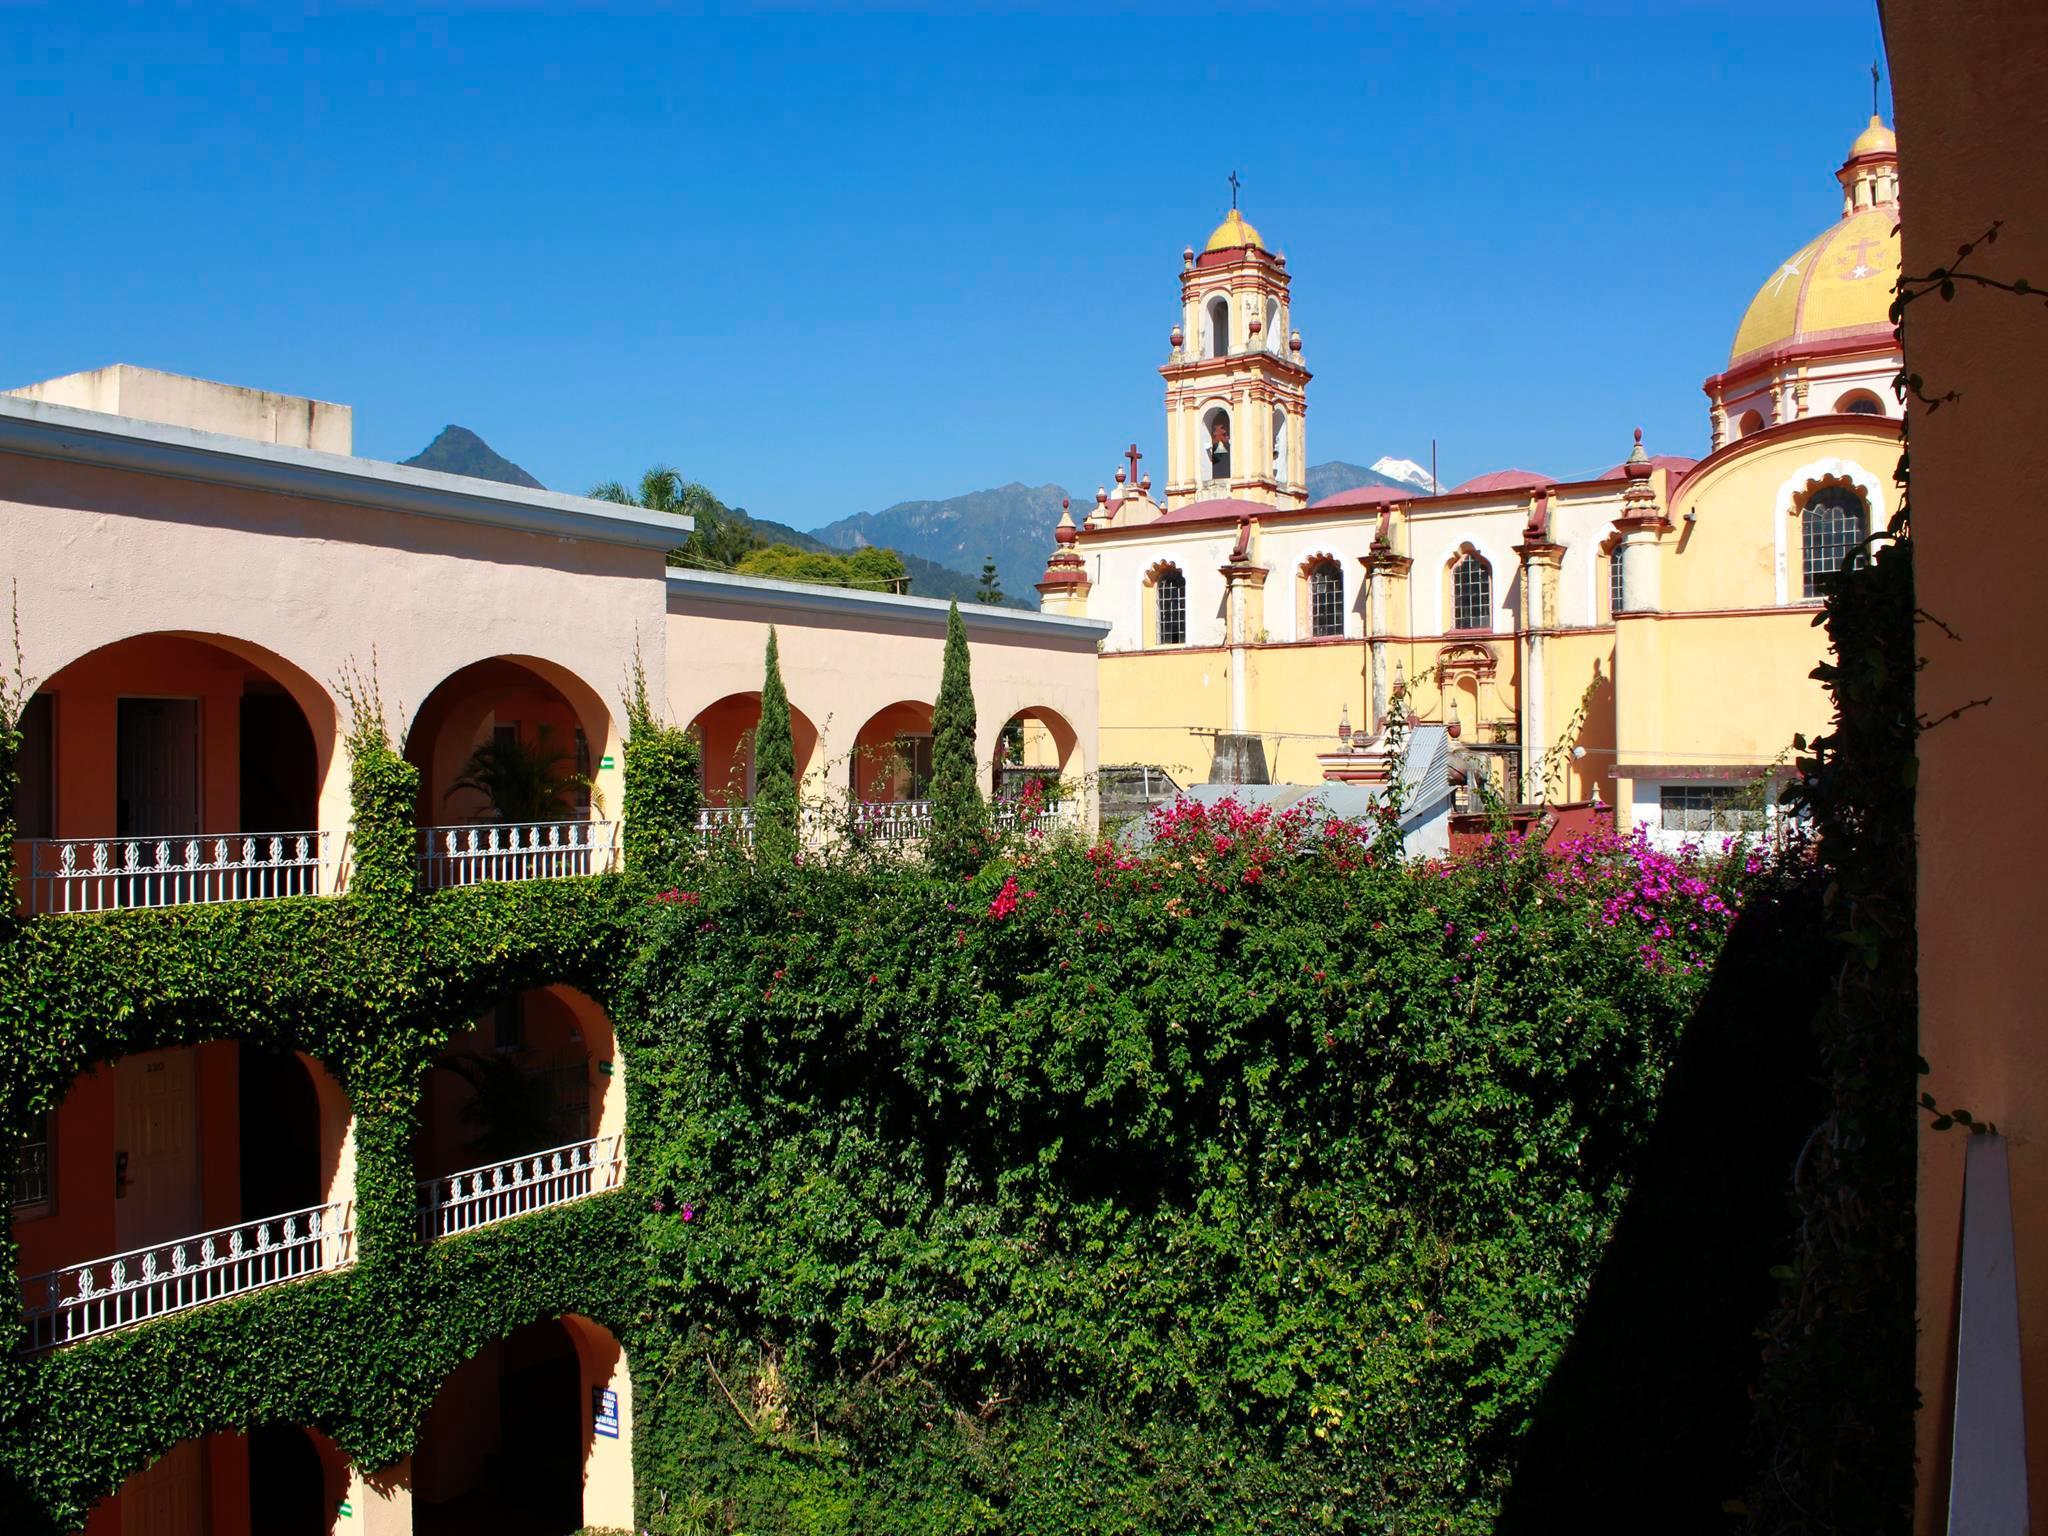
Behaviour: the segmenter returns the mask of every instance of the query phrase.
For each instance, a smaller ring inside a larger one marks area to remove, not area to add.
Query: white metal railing
[[[420,1180],[419,1216],[422,1236],[429,1240],[459,1233],[619,1187],[623,1174],[623,1151],[617,1135],[586,1140],[439,1177]]]
[[[351,1203],[331,1202],[54,1270],[23,1281],[29,1350],[45,1349],[120,1329],[158,1317],[345,1266],[354,1259]]]
[[[848,822],[854,834],[885,844],[907,844],[920,840],[929,832],[932,814],[930,801],[858,802],[851,806]],[[1022,811],[1014,801],[997,802],[990,823],[998,831],[1046,837],[1058,830],[1078,824],[1078,802],[1069,801],[1046,805],[1035,811]],[[751,845],[755,820],[752,806],[700,807],[695,828],[700,843],[707,844],[723,838],[734,838],[743,846]],[[819,841],[829,836],[835,824],[829,811],[807,806],[800,811],[800,833],[806,841]]]
[[[499,823],[421,828],[422,866],[426,885],[431,889],[491,882],[507,882],[608,873],[616,867],[619,825],[616,821],[563,821],[540,823]]]
[[[853,828],[856,834],[884,844],[918,841],[929,831],[932,818],[932,804],[928,799],[885,802],[857,802],[853,807]]]
[[[209,834],[182,837],[27,839],[28,910],[32,913],[75,913],[249,901],[318,894],[330,888],[327,831]]]
[[[722,836],[736,836],[743,842],[750,842],[754,823],[754,814],[751,805],[705,806],[698,810],[696,830],[701,843]]]
[[[998,802],[992,817],[992,823],[999,832],[1017,831],[1029,836],[1045,837],[1063,829],[1079,825],[1078,802],[1072,800],[1043,805],[1035,811],[1023,811],[1015,801]]]

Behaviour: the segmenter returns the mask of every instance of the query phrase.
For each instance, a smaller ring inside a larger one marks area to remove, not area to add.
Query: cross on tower
[[[1230,174],[1228,180],[1232,190],[1232,210],[1236,209],[1238,205],[1238,195],[1240,183],[1237,173],[1233,170]]]
[[[1129,484],[1135,488],[1138,481],[1138,465],[1142,455],[1133,442],[1127,450],[1124,456],[1130,463]]]
[[[1879,90],[1880,74],[1878,62],[1874,59],[1871,67],[1872,89],[1872,101],[1873,117],[1880,115],[1879,100]]]

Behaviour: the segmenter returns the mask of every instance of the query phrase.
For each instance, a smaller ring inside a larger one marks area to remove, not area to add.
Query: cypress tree
[[[791,864],[796,854],[799,804],[789,703],[780,673],[777,637],[771,625],[767,642],[761,716],[755,739],[754,849],[758,860]]]
[[[927,850],[932,863],[949,874],[965,877],[978,869],[988,845],[987,813],[978,785],[976,751],[976,708],[972,692],[967,638],[956,600],[950,607],[940,690],[933,709],[932,823]]]

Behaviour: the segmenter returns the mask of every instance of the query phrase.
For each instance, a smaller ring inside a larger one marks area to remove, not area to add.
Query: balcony
[[[623,1178],[622,1139],[616,1135],[588,1139],[420,1181],[419,1221],[422,1238],[429,1241],[474,1229],[618,1188]]]
[[[615,821],[564,820],[560,821],[427,827],[420,829],[422,876],[428,889],[612,873],[618,866],[620,824]]]
[[[181,1311],[347,1266],[354,1258],[352,1211],[349,1202],[331,1202],[55,1269],[23,1281],[28,1350],[39,1351],[79,1341]]]
[[[253,901],[330,893],[336,886],[328,832],[304,832],[207,834],[191,837],[52,838],[25,840],[16,845],[26,880],[28,914],[79,913]]]

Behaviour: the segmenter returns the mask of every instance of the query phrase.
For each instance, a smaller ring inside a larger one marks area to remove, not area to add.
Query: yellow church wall
[[[1356,640],[1349,642],[1255,647],[1247,652],[1249,724],[1263,739],[1270,779],[1280,783],[1318,783],[1324,776],[1317,756],[1337,749],[1339,721],[1346,713],[1353,727],[1363,731],[1367,657],[1366,645]]]
[[[1098,659],[1101,761],[1105,764],[1151,764],[1164,768],[1182,785],[1206,781],[1213,756],[1213,737],[1196,735],[1193,728],[1228,729],[1229,720],[1229,652],[1218,647],[1192,650],[1104,653]]]
[[[1615,632],[1610,629],[1563,632],[1546,637],[1546,681],[1544,709],[1548,740],[1529,742],[1531,764],[1537,753],[1554,752],[1557,760],[1545,766],[1545,792],[1555,801],[1585,801],[1597,796],[1609,804],[1615,803]],[[1585,756],[1575,759],[1570,755],[1574,748],[1583,748]]]
[[[1659,608],[1668,612],[1754,608],[1801,602],[1800,537],[1796,509],[1807,485],[1819,477],[1833,476],[1856,484],[1870,502],[1873,526],[1882,526],[1894,508],[1892,478],[1899,445],[1897,425],[1883,418],[1811,419],[1746,439],[1707,462],[1676,489],[1667,511],[1675,530],[1659,540]]]
[[[1829,710],[1822,686],[1807,675],[1809,668],[1787,664],[1787,658],[1819,650],[1811,609],[1789,608],[1770,612],[1721,616],[1625,615],[1616,626],[1615,684],[1617,752],[1621,766],[1700,770],[1759,767],[1790,757],[1794,733],[1816,734],[1828,723]],[[1674,777],[1669,772],[1642,777]]]

